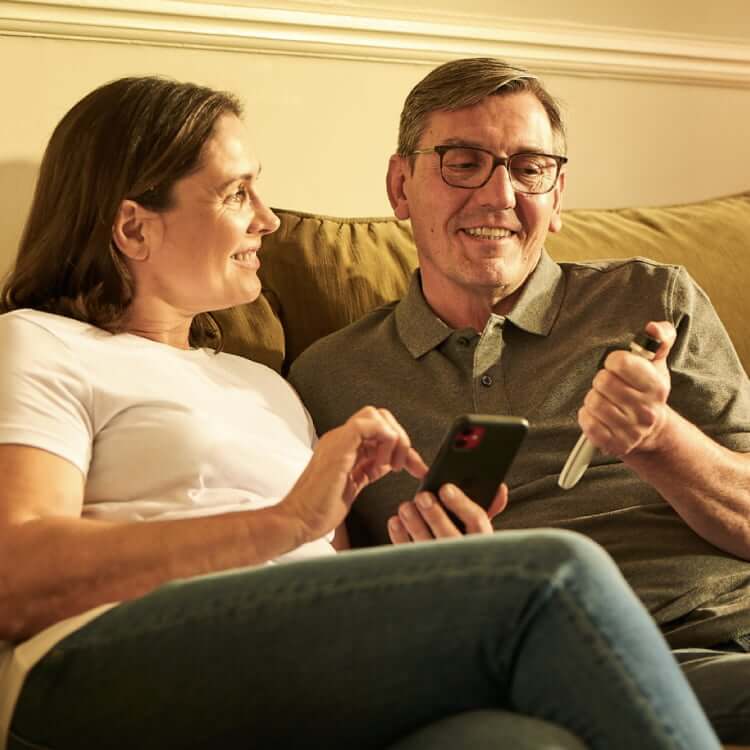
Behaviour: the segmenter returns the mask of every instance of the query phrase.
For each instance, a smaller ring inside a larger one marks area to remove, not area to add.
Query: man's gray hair
[[[559,104],[546,90],[537,77],[529,71],[494,58],[466,58],[448,62],[434,69],[413,88],[407,97],[401,114],[397,153],[406,157],[419,147],[419,142],[431,113],[438,110],[452,110],[475,105],[490,95],[505,95],[527,91],[535,95],[547,113],[559,153],[565,155],[567,147],[565,130]]]

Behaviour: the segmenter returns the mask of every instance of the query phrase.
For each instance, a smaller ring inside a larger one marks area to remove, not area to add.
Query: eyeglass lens
[[[493,168],[493,157],[489,152],[467,147],[453,147],[445,150],[442,156],[442,177],[448,184],[459,187],[479,187],[488,180]],[[545,155],[520,153],[510,156],[507,163],[511,184],[516,190],[528,193],[542,193],[550,191],[555,183],[558,171],[558,164],[556,160]]]

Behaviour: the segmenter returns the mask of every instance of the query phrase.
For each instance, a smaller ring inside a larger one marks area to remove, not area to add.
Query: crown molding
[[[368,15],[324,9],[271,8],[174,0],[130,0],[125,8],[119,0],[0,0],[0,36],[36,37],[275,54],[432,65],[462,56],[490,56],[508,59],[542,73],[745,88],[750,88],[750,45],[740,41],[561,23],[545,23],[471,15],[400,13],[371,9]]]

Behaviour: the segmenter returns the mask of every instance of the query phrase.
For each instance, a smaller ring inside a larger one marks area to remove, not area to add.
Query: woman
[[[505,709],[561,724],[593,748],[713,748],[718,743],[656,629],[603,552],[578,536],[559,532],[517,533],[333,556],[328,540],[362,487],[393,470],[423,476],[426,468],[395,419],[382,409],[366,408],[315,443],[309,420],[297,397],[279,376],[258,364],[213,351],[221,337],[209,311],[251,301],[259,295],[258,256],[262,238],[279,224],[256,193],[260,164],[246,146],[239,104],[228,94],[154,78],[130,78],[104,85],[76,104],[55,129],[46,152],[16,264],[3,289],[0,348],[9,353],[0,366],[0,634],[4,642],[4,718],[9,748],[440,747],[459,734],[469,746],[518,746],[535,731],[558,747],[580,747],[573,735],[501,712]],[[262,566],[281,557],[308,558],[284,565]]]

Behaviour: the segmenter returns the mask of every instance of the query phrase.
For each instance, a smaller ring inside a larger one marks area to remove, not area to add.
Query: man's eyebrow
[[[478,148],[483,150],[493,152],[482,143],[470,139],[453,137],[455,138],[448,138],[442,141],[441,145],[457,146],[461,147]],[[527,145],[513,153],[548,153],[545,149],[537,145],[526,144]]]
[[[471,139],[459,138],[454,137],[446,139],[442,142],[442,145],[461,146],[473,147],[478,148],[485,148],[482,144],[477,141],[469,140]]]

